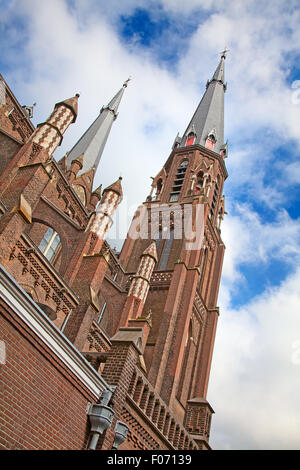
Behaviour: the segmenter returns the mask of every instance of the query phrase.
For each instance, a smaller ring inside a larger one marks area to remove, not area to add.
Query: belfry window
[[[163,182],[162,179],[159,179],[156,186],[156,198],[157,200],[160,196],[162,191],[163,186]]]
[[[202,171],[200,171],[197,177],[197,183],[194,191],[196,195],[200,193],[200,191],[204,186],[204,176]]]
[[[177,170],[177,173],[176,173],[174,182],[170,196],[170,202],[174,202],[178,201],[181,190],[183,183],[186,171],[188,164],[188,160],[184,160],[181,164]]]
[[[186,147],[187,146],[193,145],[196,139],[196,134],[194,132],[190,132],[187,137],[186,143]]]
[[[52,262],[59,249],[61,245],[60,238],[58,234],[53,229],[49,227],[39,245],[39,249],[50,262]]]
[[[217,182],[216,180],[214,192],[211,205],[211,209],[209,214],[209,218],[212,219],[214,215],[216,206],[218,201],[219,192],[220,182],[220,178],[218,174]]]

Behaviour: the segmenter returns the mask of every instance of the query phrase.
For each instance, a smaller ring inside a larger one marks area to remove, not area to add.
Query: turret
[[[151,323],[151,314],[147,313],[143,317],[142,314],[150,285],[150,280],[155,266],[157,262],[157,253],[155,240],[153,241],[142,254],[136,274],[132,278],[128,294],[122,313],[120,323],[120,327],[127,326],[144,326],[143,342],[145,346]]]
[[[68,178],[70,182],[72,182],[76,179],[78,172],[82,169],[83,165],[83,159],[84,155],[82,154],[81,156],[76,159],[72,161],[70,168],[66,173]]]
[[[88,205],[89,210],[95,210],[96,207],[101,198],[102,185],[101,185],[93,191],[91,195],[89,206]]]
[[[37,126],[37,128],[32,135],[30,139],[33,143],[37,144],[46,150],[50,157],[59,145],[60,147],[63,137],[63,135],[71,123],[76,121],[78,110],[78,100],[79,94],[76,94],[74,97],[58,103],[55,105],[54,110],[47,120]]]
[[[99,252],[110,228],[113,222],[112,218],[116,210],[122,199],[122,189],[121,184],[122,176],[117,181],[108,187],[103,190],[101,201],[97,208],[96,213],[90,225],[87,229],[90,232],[96,234],[98,238],[97,242],[93,248],[93,253]]]

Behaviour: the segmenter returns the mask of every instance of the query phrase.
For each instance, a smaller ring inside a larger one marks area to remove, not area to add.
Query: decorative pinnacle
[[[228,51],[229,53],[229,48],[228,50],[226,45],[224,49],[224,50],[220,52],[221,56],[221,58],[222,58],[226,59],[226,55]]]
[[[72,163],[76,161],[77,162],[81,165],[81,170],[83,166],[84,154],[83,152],[79,157],[74,159],[72,162]]]

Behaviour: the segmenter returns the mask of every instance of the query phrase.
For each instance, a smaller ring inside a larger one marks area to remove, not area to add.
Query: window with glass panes
[[[160,258],[157,270],[164,270],[166,269],[174,238],[174,231],[175,230],[171,229],[168,234],[168,238],[166,238],[164,244],[162,252]]]
[[[46,258],[51,262],[58,251],[59,248],[61,244],[59,235],[53,229],[49,227],[40,243],[39,248]]]

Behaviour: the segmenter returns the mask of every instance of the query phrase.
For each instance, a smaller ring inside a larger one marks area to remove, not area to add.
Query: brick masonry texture
[[[0,449],[58,449],[85,449],[89,434],[89,425],[86,410],[87,403],[96,399],[76,381],[45,346],[27,330],[24,324],[18,323],[11,312],[1,304],[0,336],[6,345],[6,363],[0,366],[1,382],[0,407]]]

